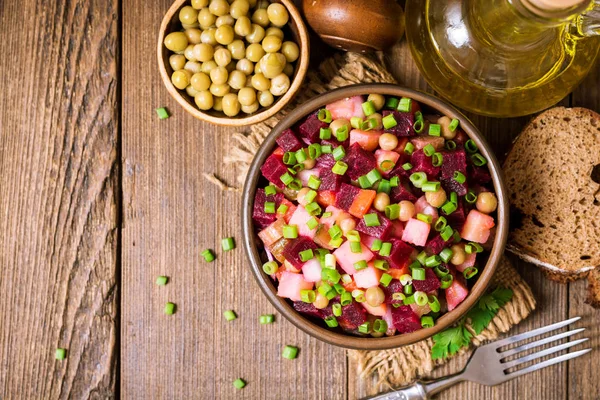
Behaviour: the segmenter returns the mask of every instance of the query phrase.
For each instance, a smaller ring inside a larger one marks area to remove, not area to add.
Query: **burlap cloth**
[[[336,55],[323,62],[317,71],[309,71],[303,90],[283,111],[266,121],[250,127],[250,131],[245,133],[237,133],[233,135],[234,144],[225,158],[226,163],[235,165],[238,173],[238,185],[242,186],[250,163],[259,146],[279,120],[297,105],[321,93],[340,87],[358,83],[369,83],[378,82],[397,83],[380,61],[355,53],[345,53]],[[444,364],[449,359],[439,360],[431,360],[431,349],[434,340],[430,338],[409,346],[383,351],[349,351],[349,355],[357,360],[360,374],[364,377],[376,373],[379,382],[393,386],[401,386],[421,377],[426,377],[437,366]],[[471,345],[477,346],[481,342],[494,339],[528,316],[535,307],[535,300],[529,287],[511,265],[507,258],[503,258],[491,284],[492,287],[505,287],[513,290],[513,298],[497,314],[487,328],[480,335],[475,335]],[[240,191],[238,187],[231,187],[223,182],[213,174],[205,174],[206,178],[224,190]]]

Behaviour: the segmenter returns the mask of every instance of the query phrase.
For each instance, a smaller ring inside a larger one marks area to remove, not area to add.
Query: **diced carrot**
[[[372,190],[361,190],[354,199],[348,211],[352,215],[358,218],[362,218],[369,210],[376,196],[376,191]]]
[[[353,280],[349,283],[342,283],[342,285],[346,290],[347,291],[351,292],[352,291],[358,289],[354,280]]]
[[[285,153],[281,147],[277,147],[273,152],[272,154],[275,155],[282,157],[283,157],[284,153]]]
[[[379,142],[379,138],[383,132],[375,131],[365,131],[354,129],[350,133],[350,147],[355,143],[359,143],[362,148],[367,151],[373,151],[378,148]]]
[[[328,191],[319,191],[318,190],[316,199],[317,203],[321,205],[326,207],[334,204],[335,202],[336,197],[334,191],[330,191],[326,190]]]
[[[409,268],[407,265],[406,267],[398,269],[396,268],[391,268],[386,271],[387,274],[391,275],[393,279],[400,279],[401,276],[409,273]]]

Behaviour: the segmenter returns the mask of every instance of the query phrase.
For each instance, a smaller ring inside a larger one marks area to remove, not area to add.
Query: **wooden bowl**
[[[490,147],[475,126],[463,115],[453,107],[445,102],[428,94],[390,84],[362,84],[350,86],[325,93],[299,106],[279,122],[260,147],[250,167],[243,190],[242,211],[243,246],[250,261],[254,276],[264,294],[279,312],[296,326],[315,338],[337,346],[355,349],[376,350],[398,347],[411,344],[427,338],[449,327],[463,317],[485,292],[503,254],[508,233],[509,209],[505,186],[502,179],[501,168]],[[477,145],[483,155],[487,160],[498,200],[496,236],[486,264],[468,296],[458,307],[439,318],[434,327],[420,330],[416,332],[381,338],[360,337],[329,329],[295,311],[288,301],[276,295],[277,290],[271,278],[262,271],[263,260],[259,251],[259,240],[254,232],[252,217],[254,198],[261,177],[260,168],[265,160],[271,153],[276,145],[275,141],[284,130],[291,127],[310,113],[328,104],[343,98],[373,93],[411,98],[419,102],[422,106],[452,118],[458,119],[463,130]]]
[[[276,99],[272,105],[266,108],[261,108],[254,114],[247,115],[240,112],[237,117],[228,117],[223,113],[215,110],[203,111],[198,109],[193,98],[184,91],[178,90],[171,82],[172,69],[169,63],[169,58],[173,53],[163,45],[165,36],[174,31],[181,30],[181,24],[178,17],[180,9],[189,4],[189,0],[176,0],[166,13],[162,21],[158,37],[157,52],[159,69],[163,82],[171,96],[189,113],[198,119],[219,125],[230,126],[244,126],[259,123],[271,117],[283,108],[297,93],[305,77],[309,63],[309,38],[307,28],[298,10],[294,5],[292,0],[277,0],[287,8],[290,18],[284,30],[285,34],[291,34],[293,41],[299,45],[299,57],[296,62],[294,74],[291,78],[289,90],[282,96]]]
[[[401,6],[394,0],[303,0],[302,10],[308,23],[315,32],[330,46],[356,52],[381,51],[389,48],[401,38],[404,32],[404,14]]]

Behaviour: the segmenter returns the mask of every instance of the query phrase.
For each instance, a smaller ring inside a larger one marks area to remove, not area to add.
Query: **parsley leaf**
[[[480,309],[486,309],[490,311],[496,311],[499,309],[499,305],[493,295],[494,294],[489,294],[482,296],[482,297],[479,301],[478,305]]]
[[[475,308],[471,309],[467,315],[471,322],[470,324],[474,331],[478,335],[487,327],[492,320],[495,315],[495,313],[491,311],[475,307]]]
[[[463,321],[456,326],[445,330],[433,336],[434,344],[432,348],[432,358],[434,359],[445,358],[455,354],[460,350],[470,344],[472,337],[472,335],[465,326]]]
[[[510,289],[498,287],[492,293],[492,295],[500,307],[502,307],[512,299],[513,295],[513,291]]]

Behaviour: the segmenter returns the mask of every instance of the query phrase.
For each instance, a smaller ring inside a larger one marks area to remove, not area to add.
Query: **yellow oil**
[[[406,30],[413,57],[428,83],[442,96],[455,105],[467,110],[488,116],[505,117],[526,115],[548,108],[561,100],[573,90],[585,76],[593,65],[600,47],[598,37],[581,37],[568,21],[550,21],[527,18],[514,6],[515,0],[408,0],[406,7]]]

